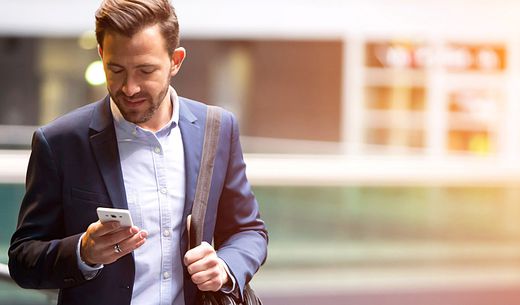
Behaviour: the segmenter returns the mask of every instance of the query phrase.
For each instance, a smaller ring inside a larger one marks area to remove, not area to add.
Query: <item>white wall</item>
[[[278,1],[274,0],[254,1],[222,0],[218,1],[202,0],[179,0],[173,2],[177,9],[181,24],[183,35],[191,37],[309,37],[313,38],[342,36],[346,34],[379,35],[399,34],[404,35],[465,35],[487,38],[505,37],[520,34],[520,1],[508,0],[450,0],[327,0],[323,1],[295,0]],[[88,0],[17,0],[0,0],[0,35],[17,35],[74,36],[94,27],[94,13],[100,1]]]

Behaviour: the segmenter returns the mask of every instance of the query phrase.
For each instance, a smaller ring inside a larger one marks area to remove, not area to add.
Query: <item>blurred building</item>
[[[181,1],[174,1],[181,26],[181,43],[189,54],[173,84],[180,95],[229,108],[238,116],[250,177],[271,233],[270,259],[255,284],[275,302],[281,299],[288,305],[296,294],[372,296],[391,291],[412,293],[452,289],[465,296],[488,289],[520,286],[517,263],[520,256],[520,188],[520,119],[520,1],[349,0],[240,2],[236,1]],[[20,200],[31,135],[35,128],[75,108],[101,98],[106,94],[97,56],[93,16],[99,1],[29,0],[0,2],[0,110],[0,198],[10,202],[3,215],[8,228],[0,232],[0,249],[7,247]],[[517,295],[505,298],[505,304],[520,299]],[[454,297],[452,304],[467,304]]]

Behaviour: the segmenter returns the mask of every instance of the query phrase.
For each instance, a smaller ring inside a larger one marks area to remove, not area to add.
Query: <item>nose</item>
[[[130,97],[140,92],[140,86],[138,82],[133,79],[129,74],[126,78],[121,90],[126,96]]]

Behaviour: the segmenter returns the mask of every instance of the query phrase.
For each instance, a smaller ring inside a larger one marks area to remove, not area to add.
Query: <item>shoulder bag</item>
[[[220,133],[221,119],[221,108],[214,106],[208,106],[201,164],[197,182],[194,202],[191,219],[190,232],[190,248],[193,248],[201,244],[202,240],[203,227],[211,183],[217,147]],[[243,297],[241,301],[232,294],[227,294],[220,291],[215,292],[205,291],[199,291],[197,297],[196,305],[262,305],[262,303],[248,284],[243,291]]]

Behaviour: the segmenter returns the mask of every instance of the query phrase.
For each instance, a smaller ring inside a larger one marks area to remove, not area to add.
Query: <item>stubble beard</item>
[[[146,102],[150,104],[148,108],[142,113],[139,111],[134,111],[126,109],[121,105],[124,105],[121,99],[127,96],[120,90],[115,94],[111,92],[107,87],[109,94],[121,113],[124,119],[129,122],[136,124],[142,124],[148,122],[154,115],[160,107],[169,91],[171,77],[168,77],[165,84],[159,94],[159,98],[154,101],[153,97],[146,93],[142,94],[142,98],[146,98]],[[137,96],[141,97],[141,94],[137,94]]]

